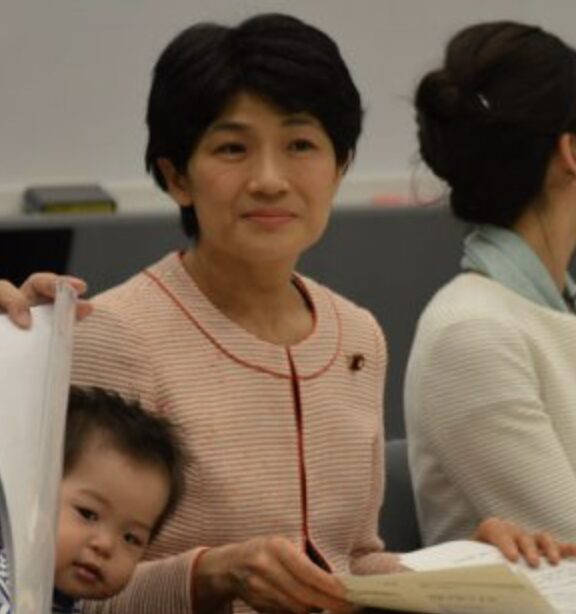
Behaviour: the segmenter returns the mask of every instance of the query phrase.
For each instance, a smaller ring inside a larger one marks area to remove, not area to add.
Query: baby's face
[[[169,496],[167,476],[160,468],[138,462],[107,445],[101,435],[91,437],[76,464],[64,478],[61,484],[55,581],[56,588],[73,598],[104,599],[121,591],[129,581],[149,542],[151,531],[166,505]]]

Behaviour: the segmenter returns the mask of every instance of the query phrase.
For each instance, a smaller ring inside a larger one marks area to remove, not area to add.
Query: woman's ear
[[[351,151],[349,151],[347,159],[340,166],[340,172],[341,178],[346,174],[353,162],[354,158],[354,153]]]
[[[354,155],[350,153],[347,159],[343,163],[336,165],[336,172],[334,186],[334,195],[339,189],[342,181],[345,175],[352,163]]]
[[[558,146],[558,151],[565,171],[575,179],[576,179],[576,136],[572,133],[564,133],[559,137]]]
[[[172,161],[166,158],[157,158],[157,165],[165,181],[167,191],[174,201],[179,205],[184,207],[192,205],[192,199],[189,178],[184,174],[177,170]]]

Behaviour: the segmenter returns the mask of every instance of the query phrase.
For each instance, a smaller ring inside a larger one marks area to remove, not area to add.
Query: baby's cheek
[[[76,533],[74,529],[73,521],[64,518],[62,513],[59,518],[57,533],[56,546],[55,569],[57,573],[72,562],[74,556],[76,541]]]

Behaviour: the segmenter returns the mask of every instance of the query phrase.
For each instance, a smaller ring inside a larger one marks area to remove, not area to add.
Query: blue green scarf
[[[567,272],[564,295],[560,292],[547,268],[528,244],[516,233],[506,229],[490,225],[480,225],[464,240],[464,254],[461,263],[462,269],[477,272],[497,281],[525,298],[538,304],[561,312],[572,313],[576,311],[576,284]]]

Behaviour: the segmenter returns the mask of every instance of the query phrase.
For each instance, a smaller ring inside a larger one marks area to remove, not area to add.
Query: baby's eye
[[[87,521],[94,522],[98,520],[98,514],[92,510],[84,507],[79,506],[75,509],[81,517]]]
[[[126,533],[124,536],[124,540],[127,544],[141,548],[145,547],[146,543],[141,537],[136,535],[133,533]]]

